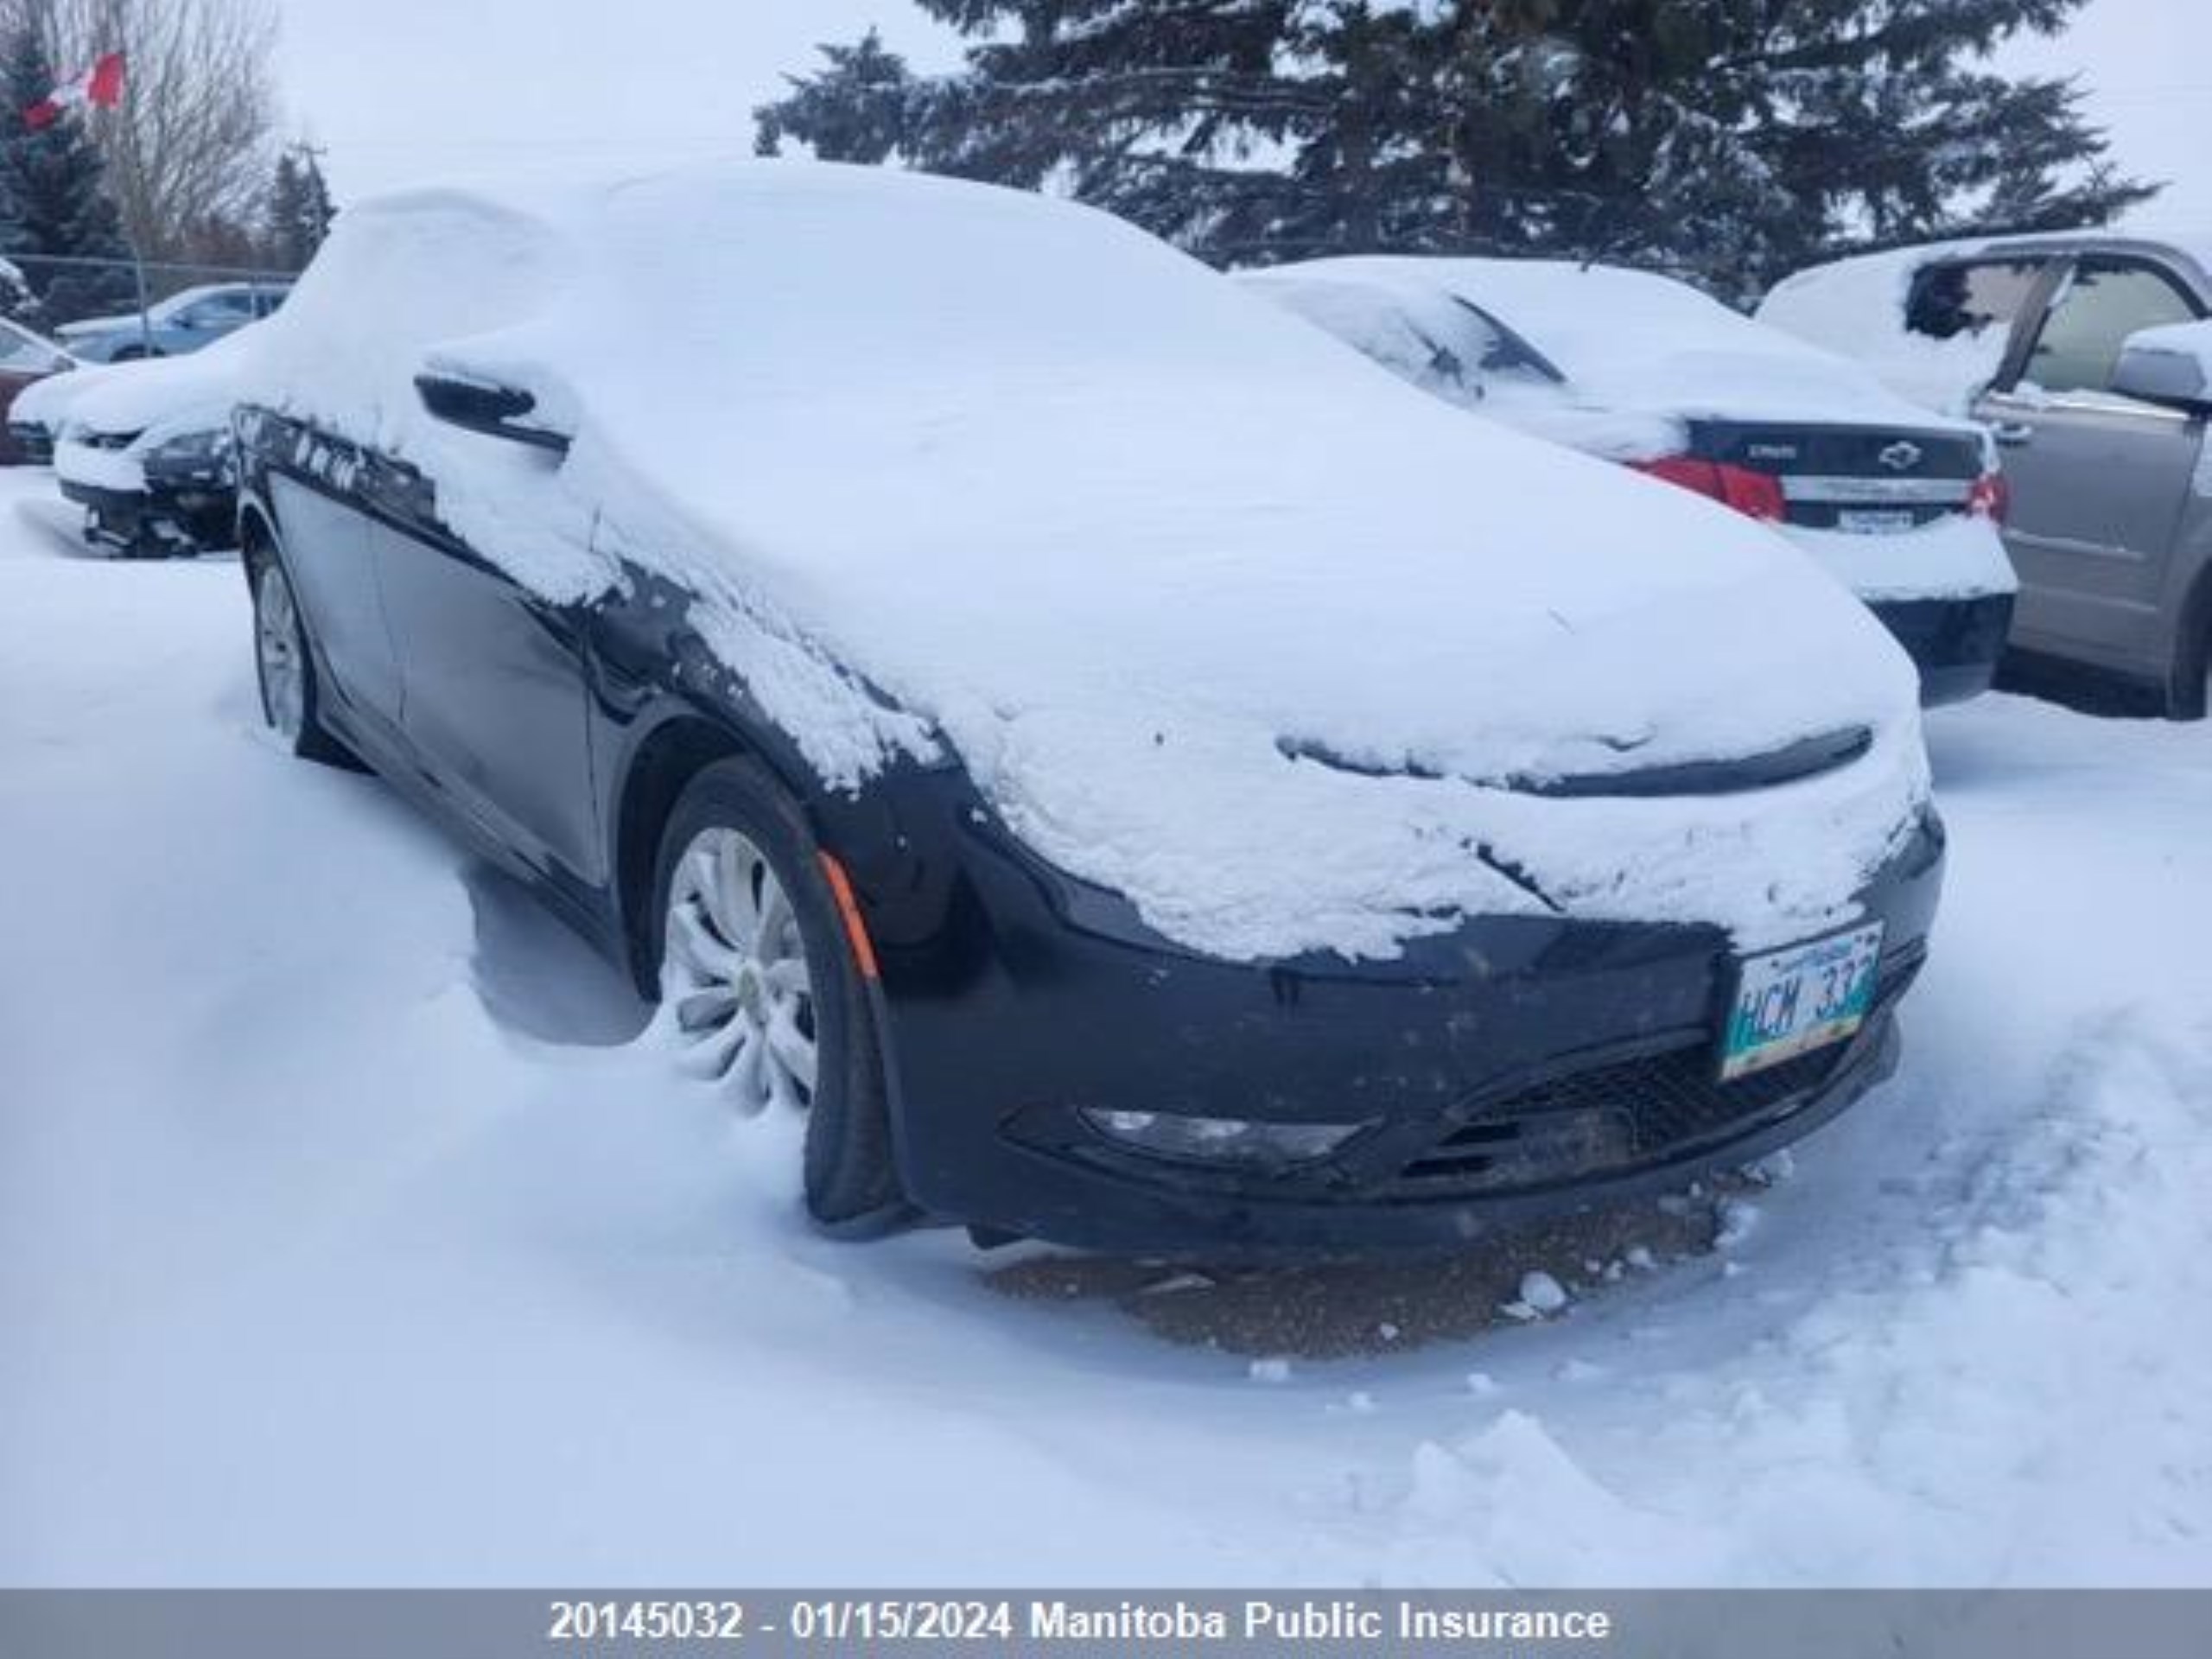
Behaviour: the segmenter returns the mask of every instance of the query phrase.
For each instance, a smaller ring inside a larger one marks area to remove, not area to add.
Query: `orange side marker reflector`
[[[848,875],[841,863],[828,851],[820,851],[817,856],[842,919],[857,968],[864,979],[874,982],[880,978],[878,963]]]

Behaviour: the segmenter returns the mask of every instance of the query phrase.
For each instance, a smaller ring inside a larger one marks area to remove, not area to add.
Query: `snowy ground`
[[[1794,1176],[1724,1209],[1724,1245],[1591,1288],[1548,1320],[1482,1328],[1492,1293],[1481,1264],[1160,1290],[1198,1312],[1140,1322],[1107,1296],[1052,1294],[1053,1264],[1003,1265],[945,1236],[852,1248],[814,1238],[795,1217],[793,1131],[732,1124],[632,1036],[643,1016],[582,948],[366,779],[291,763],[257,731],[243,585],[229,562],[119,566],[74,556],[42,476],[14,474],[0,495],[0,1582],[829,1582],[2212,1583],[2212,728],[2101,721],[2008,696],[1936,717],[1931,743],[1955,837],[1951,896],[1898,1080],[1796,1153]],[[1253,1364],[1253,1332],[1358,1330],[1372,1319],[1375,1353]],[[1693,1225],[1655,1211],[1605,1223],[1605,1254]]]

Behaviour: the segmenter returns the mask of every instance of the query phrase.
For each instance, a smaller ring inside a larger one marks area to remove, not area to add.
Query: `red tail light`
[[[1771,474],[1688,456],[1668,456],[1651,461],[1630,463],[1637,470],[1719,502],[1754,518],[1778,522],[1785,518],[1788,506],[1780,479]]]
[[[2010,482],[2001,473],[1988,473],[1975,480],[1968,499],[1968,510],[1971,514],[1986,518],[2001,526],[2006,522],[2010,505]]]

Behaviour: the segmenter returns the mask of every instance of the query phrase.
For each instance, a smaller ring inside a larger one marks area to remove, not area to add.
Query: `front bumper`
[[[1873,601],[1872,611],[1911,656],[1920,673],[1923,706],[1934,707],[1966,700],[1990,689],[2009,632],[2015,600],[2011,593],[1951,598]]]
[[[971,813],[941,826],[963,844],[950,861],[910,857],[918,836],[901,836],[902,855],[850,848],[881,968],[880,1002],[898,1160],[907,1195],[931,1216],[1084,1248],[1166,1255],[1312,1254],[1453,1247],[1506,1220],[1587,1206],[1750,1160],[1807,1133],[1888,1073],[1897,1053],[1893,1009],[1922,961],[1942,882],[1942,831],[1932,815],[1860,895],[1866,914],[1885,923],[1881,1007],[1856,1039],[1739,1084],[1719,1085],[1712,1054],[1732,963],[1726,938],[1715,928],[1507,917],[1473,919],[1387,963],[1351,964],[1332,957],[1247,966],[1198,957],[1152,940]],[[1229,1171],[1128,1149],[1095,1129],[1084,1109],[1369,1126],[1330,1157],[1272,1173]]]
[[[59,480],[62,496],[87,509],[86,536],[92,540],[136,557],[185,555],[230,547],[235,541],[236,491],[221,475],[173,480],[149,475],[148,490],[120,491],[65,479]]]

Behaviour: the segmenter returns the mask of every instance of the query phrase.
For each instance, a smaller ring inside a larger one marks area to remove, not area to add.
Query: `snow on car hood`
[[[619,555],[689,585],[700,631],[835,785],[854,786],[896,756],[950,745],[1005,821],[1047,860],[1128,895],[1156,928],[1198,950],[1243,959],[1325,950],[1376,957],[1470,912],[1528,912],[1715,921],[1751,942],[1795,937],[1847,918],[1853,888],[1896,843],[1926,787],[1911,666],[1866,613],[1777,537],[1682,492],[1466,420],[1117,220],[1016,193],[880,171],[762,162],[696,168],[591,189],[416,193],[354,206],[264,337],[258,397],[414,458],[435,476],[448,522],[541,594],[579,601],[620,579]],[[1769,791],[1663,799],[1548,798],[1529,782],[1751,754],[1854,727],[1873,734],[1861,761]],[[566,461],[429,421],[409,385],[423,366],[522,386],[575,439]]]
[[[19,392],[8,409],[10,424],[31,424],[55,431],[74,401],[119,365],[81,365],[33,382]]]
[[[1644,459],[1682,448],[1687,422],[1703,418],[1970,430],[1900,397],[1860,365],[1739,315],[1684,283],[1649,273],[1559,261],[1357,257],[1321,260],[1241,274],[1238,280],[1431,391],[1553,439],[1616,459]],[[1523,363],[1484,364],[1496,337],[1489,324],[1502,324],[1560,378]]]
[[[58,434],[67,429],[116,435],[161,429],[164,436],[227,427],[238,397],[240,374],[257,359],[253,334],[245,328],[188,356],[149,359],[82,367],[34,384],[17,397],[10,412],[11,421],[36,423]]]

